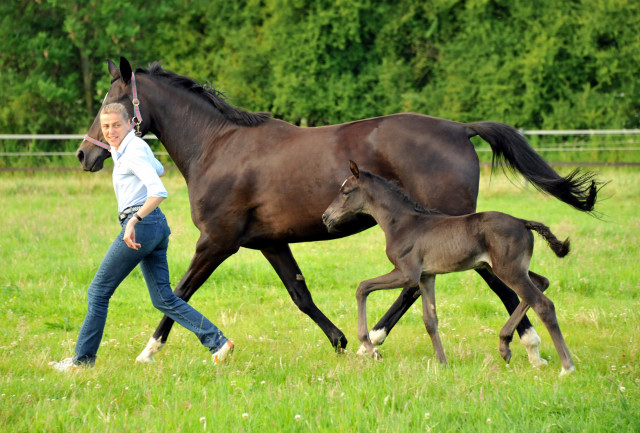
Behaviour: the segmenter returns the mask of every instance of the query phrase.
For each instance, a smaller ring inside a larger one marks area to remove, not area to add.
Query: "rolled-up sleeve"
[[[128,155],[127,162],[128,167],[131,171],[145,186],[147,190],[147,196],[154,197],[168,197],[168,193],[161,180],[159,174],[163,173],[164,169],[159,161],[154,157],[152,153],[147,154],[142,148],[135,148],[135,151]]]

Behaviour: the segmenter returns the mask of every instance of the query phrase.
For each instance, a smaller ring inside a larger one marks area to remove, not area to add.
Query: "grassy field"
[[[0,431],[13,432],[303,432],[485,432],[498,431],[567,432],[640,432],[640,265],[639,170],[604,168],[600,177],[611,182],[602,192],[598,219],[578,212],[525,186],[514,186],[501,175],[483,172],[479,210],[494,209],[545,222],[561,238],[571,235],[573,251],[566,259],[558,260],[538,237],[531,269],[550,278],[549,297],[555,302],[559,321],[578,370],[572,376],[559,378],[560,364],[548,334],[536,316],[529,314],[542,339],[541,354],[550,364],[542,369],[532,369],[517,336],[512,345],[514,355],[509,366],[499,357],[497,333],[508,317],[499,301],[473,272],[438,277],[437,292],[441,334],[450,365],[446,370],[438,367],[417,304],[408,312],[381,348],[382,363],[357,356],[355,289],[359,281],[390,271],[378,227],[342,240],[292,246],[317,304],[350,340],[346,355],[335,354],[321,330],[296,308],[274,272],[259,252],[243,250],[222,265],[191,301],[237,343],[236,353],[228,364],[216,367],[193,335],[175,326],[168,343],[151,366],[133,363],[158,323],[161,315],[153,309],[140,272],[136,270],[118,290],[112,300],[106,331],[96,367],[64,375],[49,368],[47,362],[73,355],[74,342],[86,309],[86,289],[108,245],[118,232],[110,173],[1,173],[0,305]],[[177,172],[169,173],[165,181],[171,197],[163,206],[173,231],[169,255],[172,279],[175,285],[188,266],[198,234],[190,221],[185,183]],[[369,308],[370,327],[400,292],[377,292],[370,297]]]

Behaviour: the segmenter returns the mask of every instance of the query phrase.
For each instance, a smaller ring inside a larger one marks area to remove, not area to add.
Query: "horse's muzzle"
[[[335,228],[335,220],[331,219],[330,217],[330,213],[325,212],[324,214],[323,212],[322,219],[323,223],[326,227],[329,233],[333,233],[336,231]]]
[[[95,156],[92,157],[82,149],[78,149],[76,153],[76,157],[80,163],[84,171],[96,172],[101,170],[104,165],[104,160],[107,158],[102,158],[100,154],[97,157]]]

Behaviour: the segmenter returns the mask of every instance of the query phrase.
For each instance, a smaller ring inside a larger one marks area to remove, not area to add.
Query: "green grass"
[[[473,272],[438,277],[437,292],[441,335],[450,366],[443,370],[436,362],[417,304],[408,312],[381,348],[383,362],[357,357],[355,289],[359,281],[390,271],[378,227],[343,240],[291,246],[317,304],[350,340],[348,354],[336,355],[321,330],[295,307],[274,272],[259,252],[243,250],[222,265],[190,302],[235,340],[238,349],[229,363],[215,368],[195,337],[177,325],[154,365],[138,365],[133,362],[160,320],[160,314],[152,308],[141,274],[135,270],[114,295],[96,368],[63,375],[48,368],[48,362],[70,356],[86,307],[86,289],[105,251],[118,230],[110,173],[0,173],[0,202],[2,229],[0,256],[0,431],[31,432],[203,432],[208,431],[273,432],[319,431],[323,432],[510,431],[629,432],[640,431],[640,331],[639,215],[640,174],[639,170],[606,168],[600,177],[613,181],[601,192],[601,220],[580,213],[527,187],[515,187],[501,175],[483,172],[479,210],[499,210],[546,223],[560,239],[571,235],[573,251],[566,259],[558,260],[538,237],[531,269],[550,278],[549,297],[555,302],[559,322],[578,369],[573,375],[559,379],[560,363],[546,330],[533,313],[529,314],[542,339],[541,354],[550,361],[546,368],[532,369],[517,336],[512,345],[513,357],[509,366],[500,359],[497,334],[507,317],[501,303]],[[162,205],[173,231],[169,253],[172,281],[175,285],[188,266],[198,234],[190,221],[185,183],[175,171],[164,180],[171,197]],[[368,303],[369,325],[382,315],[400,291],[375,292]]]

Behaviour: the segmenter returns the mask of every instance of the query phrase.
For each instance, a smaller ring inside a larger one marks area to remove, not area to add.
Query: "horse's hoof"
[[[540,357],[539,351],[539,347],[541,342],[540,338],[535,330],[535,328],[531,327],[524,334],[521,338],[521,341],[525,347],[527,351],[529,361],[535,368],[547,365],[547,361]]]
[[[374,349],[371,355],[374,360],[378,361],[382,361],[382,356],[379,351],[375,348]]]
[[[155,360],[151,357],[147,356],[143,356],[143,354],[141,354],[136,358],[135,363],[142,363],[140,364],[146,363],[146,364],[155,362]]]
[[[530,358],[530,362],[534,368],[539,368],[547,365],[548,363],[548,361],[543,358],[537,357],[539,358],[535,359]]]
[[[575,372],[575,367],[576,366],[572,365],[568,368],[562,367],[561,371],[559,375],[561,377],[569,375]]]
[[[357,352],[355,353],[359,356],[368,356],[369,353],[368,352],[367,348],[366,348],[363,343],[359,348]]]
[[[512,354],[510,349],[507,347],[506,349],[501,347],[500,350],[501,356],[505,361],[508,365],[510,362]]]
[[[339,355],[343,355],[347,353],[347,349],[342,347],[337,347],[336,349],[336,353]]]
[[[154,362],[153,356],[157,353],[163,348],[164,344],[159,340],[157,340],[151,337],[147,344],[145,348],[136,359],[135,363],[150,363]]]

